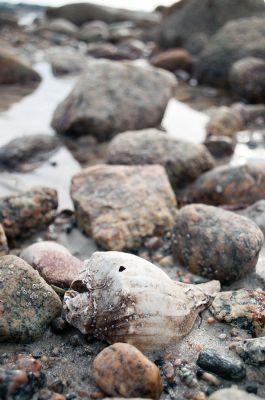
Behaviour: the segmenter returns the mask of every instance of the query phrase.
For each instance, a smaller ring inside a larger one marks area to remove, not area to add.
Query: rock
[[[0,223],[0,257],[7,254],[8,252],[8,246],[7,239],[5,233],[5,232],[2,225]]]
[[[265,163],[253,163],[235,166],[228,165],[215,168],[212,170],[203,174],[192,184],[188,187],[183,196],[185,200],[191,203],[201,203],[213,205],[250,205],[261,199],[265,198]]]
[[[0,49],[0,84],[20,84],[37,83],[41,81],[41,78],[39,74],[23,61],[19,59],[16,55],[4,49]]]
[[[0,368],[0,386],[1,400],[19,399],[22,400],[31,400],[36,392],[45,385],[45,376],[42,374],[38,375],[31,372],[26,372],[22,370],[14,369],[8,369]]]
[[[246,374],[246,369],[243,363],[239,360],[233,357],[224,356],[217,353],[216,350],[206,349],[201,352],[197,361],[197,364],[203,369],[210,372],[217,374],[225,379],[230,380],[239,381],[245,378]]]
[[[98,59],[102,58],[106,59],[115,60],[119,58],[117,46],[114,45],[110,43],[91,43],[87,45],[87,53],[88,55]]]
[[[92,375],[98,386],[107,394],[111,396],[132,397],[137,397],[159,399],[163,389],[163,385],[159,370],[156,365],[147,358],[138,350],[134,346],[123,343],[117,343],[104,349],[95,359],[92,366]]]
[[[0,11],[0,29],[7,27],[18,28],[18,24],[17,17],[11,13],[7,12]]]
[[[247,339],[239,342],[235,342],[229,347],[232,349],[241,357],[242,357],[245,362],[256,366],[263,365],[265,365],[265,337],[261,337],[259,338],[251,339]]]
[[[265,201],[264,199],[255,203],[249,207],[241,211],[239,211],[240,214],[254,221],[259,227],[265,236]]]
[[[232,21],[226,24],[210,41],[203,52],[197,65],[197,75],[199,82],[219,87],[229,86],[229,72],[233,63],[245,57],[256,57],[265,58],[265,17],[253,17]],[[241,8],[241,0],[238,0],[239,3]],[[223,8],[223,3],[219,5]]]
[[[176,84],[175,77],[168,72],[151,67],[140,66],[132,63],[121,63],[104,60],[90,61],[85,73],[80,79],[71,93],[56,109],[52,121],[52,127],[59,133],[77,136],[85,135],[85,134],[94,136],[101,141],[108,140],[116,134],[129,129],[136,130],[159,125],[163,117],[166,106],[174,91]]]
[[[139,11],[135,11],[115,8],[97,5],[92,3],[77,3],[65,5],[61,7],[47,7],[46,11],[47,17],[51,19],[58,18],[62,18],[67,20],[79,26],[91,21],[97,20],[102,21],[108,24],[113,22],[132,21],[139,24],[140,23],[144,24],[146,23],[153,24],[157,24],[160,19],[160,14]]]
[[[0,342],[28,342],[36,339],[42,335],[52,320],[61,312],[61,302],[58,296],[53,290],[39,275],[31,266],[21,259],[15,256],[5,256],[0,258],[0,274],[1,278],[0,289],[1,306],[0,321]]]
[[[118,43],[124,40],[133,39],[141,39],[143,36],[143,32],[141,29],[137,29],[135,25],[131,22],[130,21],[126,21],[126,22],[115,23],[109,25],[109,40],[114,43]]]
[[[147,47],[144,43],[139,40],[130,38],[127,39],[122,41],[117,45],[117,52],[116,59],[121,60],[133,60],[141,58],[145,58],[147,54],[148,55],[149,51]]]
[[[26,171],[34,168],[38,166],[43,162],[47,161],[54,153],[58,148],[59,143],[57,138],[53,136],[47,135],[38,134],[36,135],[23,136],[12,140],[5,145],[0,148],[0,169],[12,171]]]
[[[84,268],[78,277],[73,282],[70,289],[65,293],[63,309],[64,313],[63,317],[73,326],[89,338],[94,337],[109,343],[126,342],[145,352],[161,351],[170,345],[174,344],[190,333],[199,314],[208,307],[216,293],[220,288],[220,284],[217,280],[198,285],[185,284],[170,279],[168,275],[161,269],[144,259],[131,254],[111,251],[112,252],[95,252],[90,259],[85,261]]]
[[[203,144],[208,150],[213,157],[219,159],[219,158],[228,157],[232,155],[233,155],[235,148],[236,144],[236,140],[232,137],[224,136],[212,136],[212,135],[207,138]]]
[[[251,103],[265,103],[265,60],[259,58],[253,57],[246,57],[234,63],[231,68],[229,77],[230,85],[234,92],[244,99]]]
[[[3,226],[6,233],[7,238],[14,238],[20,236],[26,236],[47,227],[52,222],[55,217],[56,211],[58,205],[57,192],[53,189],[45,187],[37,187],[18,195],[13,195],[4,198],[0,198],[0,222]]]
[[[86,68],[88,61],[86,56],[75,50],[71,48],[63,49],[65,48],[53,48],[55,49],[50,49],[49,53],[46,55],[45,59],[51,64],[54,75],[74,74],[82,71]]]
[[[166,172],[162,166],[155,165],[151,166],[120,166],[98,165],[87,168],[72,178],[71,195],[74,202],[76,213],[77,224],[87,235],[91,235],[98,244],[104,248],[111,250],[134,249],[139,247],[146,238],[154,235],[160,236],[173,227],[176,203],[174,194],[167,178]]]
[[[62,18],[58,18],[51,21],[48,21],[42,25],[37,29],[37,31],[41,31],[45,30],[49,31],[63,34],[67,35],[71,37],[76,37],[78,34],[78,29],[76,25],[67,20]]]
[[[235,109],[236,107],[241,114],[244,120],[245,125],[249,127],[256,127],[258,126],[265,125],[265,105],[261,104],[255,105],[249,105],[240,103],[235,105],[234,106]]]
[[[207,132],[207,135],[222,136],[232,136],[238,132],[244,129],[244,121],[242,116],[240,112],[232,108],[226,107],[227,106],[222,106],[215,111],[211,117],[208,123],[206,128]]]
[[[251,221],[247,218],[240,216],[228,211],[214,207],[200,204],[186,206],[180,209],[177,215],[173,233],[172,241],[173,251],[176,258],[194,274],[206,277],[210,279],[217,279],[224,283],[230,283],[241,278],[254,270],[264,241],[264,236],[258,227]]]
[[[79,32],[79,36],[80,40],[90,43],[89,42],[107,41],[109,37],[109,29],[107,24],[102,21],[93,21],[87,23],[83,25]]]
[[[107,159],[110,164],[135,165],[158,164],[163,165],[166,170],[172,186],[176,192],[186,184],[195,180],[199,175],[215,166],[215,162],[203,145],[195,144],[188,142],[178,140],[161,131],[154,129],[148,129],[139,131],[129,131],[118,135],[110,142],[108,150]]]
[[[36,243],[24,249],[20,255],[20,257],[37,270],[47,283],[64,288],[69,288],[72,282],[80,273],[83,267],[83,262],[70,254],[67,248],[54,242],[45,241],[43,242]]]
[[[263,13],[265,14],[265,8],[263,0],[233,0],[233,2],[226,0],[221,1],[217,0],[200,0],[199,5],[197,0],[184,0],[174,4],[169,9],[166,16],[162,21],[159,41],[163,48],[172,48],[178,46],[186,45],[189,40],[199,34],[209,37],[218,31],[227,21],[254,16],[258,16]]]
[[[184,70],[190,72],[191,72],[193,64],[193,60],[191,56],[186,49],[178,48],[176,49],[172,49],[156,55],[150,60],[152,65],[153,65],[157,67],[165,69],[173,72],[177,70]]]
[[[209,400],[262,400],[261,398],[255,395],[247,393],[236,388],[231,388],[227,389],[222,389],[215,392],[209,397]]]
[[[226,322],[244,329],[250,330],[256,334],[265,333],[265,292],[242,289],[241,290],[218,293],[213,302],[210,308],[210,310],[217,320]]]

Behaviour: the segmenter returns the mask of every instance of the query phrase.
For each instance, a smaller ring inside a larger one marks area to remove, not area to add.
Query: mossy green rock
[[[59,297],[49,285],[40,277],[39,273],[23,260],[15,256],[4,256],[0,258],[0,342],[29,342],[34,340],[42,335],[52,320],[59,315],[62,305]]]

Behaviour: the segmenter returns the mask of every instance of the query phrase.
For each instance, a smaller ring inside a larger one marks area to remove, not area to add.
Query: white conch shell
[[[214,281],[200,285],[189,285],[171,280],[162,270],[151,263],[139,257],[126,253],[110,251],[110,252],[95,252],[90,259],[85,262],[85,268],[71,286],[70,290],[66,292],[64,300],[64,311],[67,321],[84,333],[105,340],[110,343],[125,342],[132,344],[144,351],[158,349],[178,340],[190,332],[199,312],[208,306],[214,296],[220,289],[219,281]]]

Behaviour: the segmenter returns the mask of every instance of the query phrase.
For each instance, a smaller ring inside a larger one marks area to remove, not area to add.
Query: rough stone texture
[[[59,144],[57,138],[53,136],[37,134],[38,135],[34,135],[24,136],[14,139],[5,145],[0,148],[0,169],[9,170],[20,171],[24,171],[33,168],[37,166],[41,163],[48,160],[51,156],[57,149]]]
[[[265,60],[258,58],[252,57],[248,57],[240,60],[234,63],[231,68],[229,77],[230,83],[231,88],[241,97],[251,103],[265,103]]]
[[[215,166],[215,162],[209,153],[203,145],[193,144],[189,142],[181,141],[174,138],[163,132],[156,129],[149,129],[147,130],[126,132],[118,135],[111,141],[109,145],[107,159],[109,163],[113,164],[132,165],[159,164],[164,166],[166,170],[172,186],[176,192],[184,185],[195,180],[199,175]]]
[[[159,370],[156,365],[147,358],[137,349],[131,345],[123,343],[117,343],[103,350],[95,359],[93,363],[92,370],[93,377],[100,388],[106,393],[111,396],[152,398],[157,400],[162,393],[163,385]]]
[[[20,236],[26,236],[47,227],[53,220],[55,216],[58,203],[57,194],[56,190],[45,187],[36,187],[31,190],[18,195],[13,195],[4,198],[0,198],[0,222],[3,226],[8,238],[14,238]]]
[[[236,146],[236,142],[235,138],[226,136],[212,136],[212,135],[208,137],[207,138],[204,143],[203,143],[213,157],[218,159],[219,158],[227,157],[231,156],[234,152]]]
[[[213,302],[210,308],[211,312],[217,320],[226,322],[244,329],[254,332],[255,335],[264,335],[265,331],[265,292],[242,289],[241,290],[218,293]]]
[[[156,126],[161,122],[167,104],[172,95],[176,85],[175,77],[168,72],[152,67],[146,67],[128,63],[115,62],[104,60],[92,60],[89,64],[84,75],[80,79],[71,93],[56,109],[53,117],[52,126],[59,133],[69,134],[77,136],[86,134],[95,136],[99,140],[107,140],[116,134],[130,129],[135,130]]]
[[[230,388],[228,389],[223,389],[219,390],[212,394],[209,398],[209,400],[262,400],[261,398],[253,394],[250,394],[244,391],[239,390],[235,388]]]
[[[257,366],[261,365],[265,365],[265,337],[259,337],[261,338],[247,339],[239,342],[235,342],[230,345],[230,348],[234,350],[239,356],[243,358],[246,363],[251,364]]]
[[[39,74],[29,66],[26,64],[12,53],[4,49],[0,49],[0,84],[25,84],[29,83],[40,82],[41,78]]]
[[[247,218],[235,214],[215,207],[197,204],[185,206],[177,214],[172,241],[174,256],[185,266],[187,266],[192,273],[206,277],[210,279],[217,279],[224,283],[230,283],[240,278],[253,271],[256,265],[259,253],[262,247],[264,240],[263,234],[255,224]]]
[[[212,170],[203,174],[192,184],[187,189],[183,196],[184,200],[190,203],[203,203],[213,205],[250,205],[261,199],[265,198],[265,163],[255,163],[251,164],[248,164],[236,166],[224,166],[215,168]]]
[[[229,72],[231,67],[234,62],[245,57],[256,57],[265,58],[265,17],[252,17],[235,21],[228,22],[215,36],[213,36],[205,50],[202,54],[198,63],[197,75],[200,82],[220,87],[227,86],[229,85]],[[220,2],[221,8],[223,6]]]
[[[162,166],[120,166],[98,165],[84,170],[72,179],[71,193],[75,208],[78,226],[88,235],[92,235],[95,241],[104,248],[111,250],[134,249],[140,246],[145,237],[155,235],[161,235],[173,227],[176,203],[174,194],[167,178],[166,172]]]
[[[206,349],[201,352],[198,359],[197,364],[203,369],[207,371],[212,372],[224,378],[225,379],[230,380],[239,381],[245,378],[246,374],[246,369],[243,362],[234,357],[230,357],[219,354],[214,350],[210,349]]]
[[[239,212],[242,215],[254,221],[259,227],[265,236],[265,201],[264,199],[259,201],[247,208]]]
[[[36,243],[23,250],[20,256],[23,259],[40,273],[47,283],[60,287],[69,288],[72,282],[80,273],[83,267],[83,262],[77,258],[71,255],[67,248],[54,242],[50,242],[44,241],[45,242]]]
[[[191,72],[193,64],[193,60],[191,56],[188,52],[187,50],[179,48],[176,49],[168,50],[162,53],[160,53],[154,56],[151,60],[151,64],[157,67],[165,69],[173,72],[180,69],[186,71]]]
[[[0,342],[6,341],[11,342],[15,341],[28,342],[40,337],[44,332],[50,323],[61,311],[61,302],[58,296],[53,290],[39,275],[40,274],[24,261],[16,256],[5,256],[0,259],[0,338]]]
[[[107,23],[119,22],[124,21],[132,21],[136,23],[143,24],[155,25],[159,22],[160,18],[159,14],[152,13],[139,11],[135,11],[115,8],[97,5],[92,3],[76,3],[74,4],[70,4],[59,7],[47,7],[46,12],[48,18],[61,18],[66,19],[75,24],[79,26],[90,21],[98,20],[103,21]]]
[[[211,117],[208,123],[206,128],[207,132],[207,135],[222,136],[232,136],[238,132],[244,129],[244,122],[243,118],[238,110],[224,106],[222,106],[215,111]]]
[[[87,60],[86,56],[75,50],[71,48],[63,49],[65,48],[52,48],[48,53],[45,58],[51,65],[54,75],[58,75],[73,74],[79,73],[85,69],[87,65],[88,60]]]
[[[8,251],[8,245],[7,240],[3,226],[0,223],[0,256],[6,255]]]
[[[199,0],[183,0],[173,5],[168,11],[167,15],[162,22],[160,37],[160,43],[162,47],[169,48],[186,45],[189,40],[204,34],[206,38],[217,32],[227,21],[245,17],[258,16],[262,13],[265,13],[265,8],[263,0],[233,0],[232,2],[229,0]]]

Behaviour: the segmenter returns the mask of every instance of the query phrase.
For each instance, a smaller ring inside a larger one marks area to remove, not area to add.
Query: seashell
[[[137,256],[120,252],[95,252],[90,259],[85,262],[84,269],[73,282],[70,289],[66,293],[64,299],[64,315],[69,323],[80,330],[83,334],[90,335],[110,343],[125,342],[131,344],[144,351],[149,351],[166,346],[175,342],[190,332],[199,313],[209,305],[214,296],[220,289],[220,284],[217,280],[205,284],[197,285],[185,284],[171,280],[162,270],[151,263]]]

